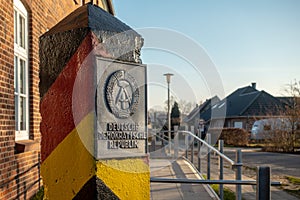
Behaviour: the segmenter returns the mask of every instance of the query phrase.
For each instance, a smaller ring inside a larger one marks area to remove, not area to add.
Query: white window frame
[[[23,3],[19,0],[14,0],[14,60],[14,68],[15,72],[14,79],[14,86],[15,90],[14,94],[15,98],[15,141],[24,140],[29,140],[29,82],[28,73],[29,69],[28,64],[28,13]],[[24,29],[23,27],[24,33],[24,46],[21,45],[20,42],[22,36],[20,36],[20,17],[24,18]],[[23,74],[21,72],[21,60],[25,62]],[[25,123],[21,129],[21,120],[22,108],[23,110],[23,120]],[[24,100],[25,107],[21,108],[21,101],[22,97]],[[21,80],[23,80],[23,84],[22,84],[25,89],[21,91]]]
[[[243,126],[243,122],[241,121],[235,121],[234,124],[234,128],[241,128],[242,130]]]

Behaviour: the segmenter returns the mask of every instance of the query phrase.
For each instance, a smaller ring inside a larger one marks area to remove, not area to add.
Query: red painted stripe
[[[44,96],[41,102],[40,110],[42,118],[40,129],[42,134],[41,149],[41,157],[42,163],[56,147],[75,127],[74,118],[72,110],[72,96],[74,84],[76,77],[79,72],[83,71],[86,73],[80,73],[80,77],[83,81],[80,87],[81,94],[78,98],[77,104],[81,106],[76,115],[76,119],[80,121],[85,115],[92,111],[94,105],[94,71],[93,56],[87,57],[92,50],[96,40],[94,34],[89,33],[85,38],[75,53]]]

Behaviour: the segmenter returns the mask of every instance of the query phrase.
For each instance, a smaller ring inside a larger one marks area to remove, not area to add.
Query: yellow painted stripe
[[[94,136],[94,113],[92,112],[86,116],[74,130],[58,145],[41,165],[41,174],[43,179],[45,190],[45,199],[49,199],[53,200],[58,199],[72,199],[80,190],[84,185],[91,177],[95,175],[95,163],[94,158],[86,148],[84,144],[91,145],[90,149],[94,149],[92,139]]]
[[[97,167],[97,171],[96,173],[97,177],[103,181],[107,187],[111,189],[114,193],[116,195],[121,199],[132,199],[139,200],[150,199],[150,174],[149,165],[141,158],[130,158],[121,160],[112,159],[114,160],[97,161],[96,165]]]

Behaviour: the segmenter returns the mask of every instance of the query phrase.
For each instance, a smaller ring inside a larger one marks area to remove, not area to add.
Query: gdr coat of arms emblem
[[[116,117],[121,118],[127,118],[132,115],[133,115],[135,111],[139,101],[139,90],[136,81],[133,76],[132,76],[127,72],[124,70],[119,70],[115,72],[108,78],[107,84],[105,88],[105,92],[106,100],[110,110]]]

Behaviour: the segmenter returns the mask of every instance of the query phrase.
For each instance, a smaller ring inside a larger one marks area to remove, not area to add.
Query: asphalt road
[[[269,166],[271,167],[271,171],[273,175],[288,175],[293,176],[300,177],[300,154],[275,153],[265,152],[252,152],[248,150],[250,149],[244,150],[246,149],[242,149],[242,160],[243,164],[250,167],[263,166]],[[234,149],[225,149],[225,154],[233,160],[235,160],[235,153]]]

